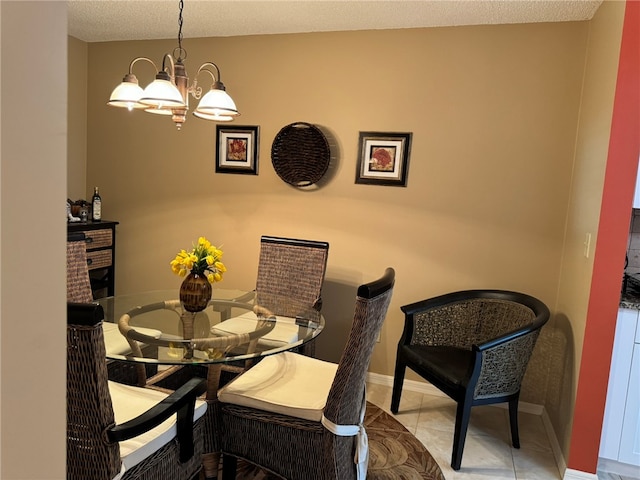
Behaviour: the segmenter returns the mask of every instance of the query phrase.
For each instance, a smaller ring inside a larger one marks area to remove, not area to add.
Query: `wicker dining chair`
[[[328,242],[269,236],[262,236],[260,240],[260,250],[256,284],[256,303],[277,316],[293,318],[310,310],[320,311],[322,307],[321,293],[326,270],[329,245]],[[214,334],[222,335],[244,331],[253,320],[242,317],[224,321],[212,329]],[[287,343],[280,340],[297,334],[297,328],[294,324],[290,330],[286,325],[280,324],[271,333],[258,341],[260,343]],[[315,341],[305,343],[301,350],[303,354],[315,356]],[[244,371],[244,366],[239,368],[228,368],[224,370],[236,373]]]
[[[171,395],[143,388],[133,387],[108,381],[105,357],[106,353],[102,325],[104,313],[99,304],[68,303],[67,322],[67,480],[82,480],[142,479],[151,480],[191,480],[200,471],[203,446],[203,416],[207,407],[206,403],[195,399],[206,389],[202,379],[192,379]]]
[[[460,469],[466,434],[472,406],[508,402],[513,447],[519,448],[517,413],[521,383],[541,329],[551,316],[548,307],[538,299],[522,293],[499,290],[470,290],[450,293],[400,307],[405,314],[405,327],[398,345],[391,405],[391,412],[398,413],[406,367],[410,368],[458,403],[457,407],[451,465],[454,470]]]
[[[89,272],[86,249],[86,238],[84,232],[68,232],[67,237],[67,302],[84,303],[90,303],[94,301]],[[138,372],[136,367],[126,362],[114,360],[110,360],[106,363],[110,380],[132,385],[136,384]],[[150,365],[145,368],[151,371],[154,367]],[[123,336],[122,342],[126,347],[126,341]],[[103,328],[115,326],[113,325],[103,325]],[[111,331],[104,334],[109,335],[117,332],[112,332]]]
[[[366,451],[366,432],[363,425],[365,406],[365,381],[368,367],[375,343],[388,309],[393,290],[395,271],[389,267],[381,278],[358,288],[352,327],[340,361],[336,364],[292,352],[286,352],[269,356],[222,388],[219,392],[220,425],[224,478],[234,478],[236,458],[241,458],[289,480],[351,480],[365,478],[368,455]]]
[[[93,302],[93,295],[90,280],[86,249],[86,239],[84,233],[80,232],[72,232],[67,234],[67,302]]]

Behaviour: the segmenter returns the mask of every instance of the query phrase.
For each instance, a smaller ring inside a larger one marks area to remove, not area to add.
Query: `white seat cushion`
[[[221,402],[230,403],[314,421],[320,421],[338,365],[291,352],[285,352],[267,357],[225,386],[219,392],[218,397]]]
[[[130,346],[127,340],[118,329],[118,325],[114,323],[103,322],[103,328],[104,338],[107,355],[111,354],[124,355],[129,354],[131,351]],[[162,334],[159,330],[144,328],[135,328],[138,332],[158,339]]]
[[[299,327],[295,323],[295,318],[290,317],[276,316],[276,325],[269,333],[258,339],[258,344],[270,347],[275,348],[290,344],[296,342],[298,338]],[[254,312],[250,311],[224,321],[211,327],[211,331],[213,335],[220,336],[252,332],[256,329],[258,320],[257,316]]]
[[[123,469],[121,473],[141,462],[168,443],[177,435],[176,414],[173,414],[169,419],[153,429],[143,434],[119,443]],[[168,396],[164,393],[149,389],[125,385],[109,381],[109,386],[116,423],[120,424],[132,419],[145,412]],[[203,416],[207,407],[206,401],[196,400],[194,416],[194,422]]]

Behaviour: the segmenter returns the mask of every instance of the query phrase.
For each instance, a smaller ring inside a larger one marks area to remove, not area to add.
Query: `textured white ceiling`
[[[591,19],[603,0],[416,0],[376,0],[372,1],[350,0],[299,0],[295,1],[273,0],[184,0],[183,38],[331,31],[409,28],[466,25],[580,21]],[[177,38],[179,0],[70,0],[68,30],[70,35],[87,42]]]

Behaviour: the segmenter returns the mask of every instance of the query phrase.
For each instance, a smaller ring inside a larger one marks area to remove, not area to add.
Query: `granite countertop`
[[[619,306],[622,308],[633,309],[640,310],[640,296],[632,293],[622,293]]]
[[[622,292],[619,306],[622,308],[640,310],[640,276],[637,272],[632,274],[625,272],[623,278],[622,286],[621,290]]]

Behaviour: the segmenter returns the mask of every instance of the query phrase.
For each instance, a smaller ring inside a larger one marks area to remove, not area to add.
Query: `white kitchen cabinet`
[[[634,345],[630,371],[629,384],[627,394],[627,400],[624,412],[623,428],[622,428],[618,461],[629,464],[640,466],[640,417],[639,413],[640,407],[640,343],[635,343]]]
[[[599,456],[603,458],[627,464],[640,466],[640,331],[638,327],[639,311],[634,309],[620,308],[618,316],[611,365]]]

